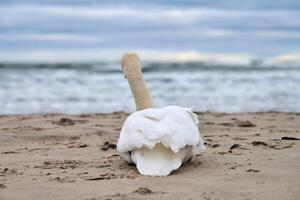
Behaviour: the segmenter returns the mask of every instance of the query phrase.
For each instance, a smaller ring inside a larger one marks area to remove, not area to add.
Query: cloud
[[[296,63],[300,64],[300,51],[298,52],[289,53],[278,55],[273,57],[273,60],[276,62],[298,62]]]
[[[78,7],[62,5],[25,5],[0,6],[0,11],[4,17],[0,20],[0,24],[17,24],[18,22],[27,23],[41,20],[70,19],[76,20],[80,19],[93,20],[118,20],[125,21],[129,19],[128,23],[142,21],[150,23],[165,23],[188,24],[218,20],[224,21],[229,20],[244,22],[244,24],[261,25],[261,21],[256,20],[262,20],[266,24],[275,24],[280,25],[280,22],[285,21],[284,26],[299,26],[300,22],[297,20],[300,15],[298,11],[280,9],[270,10],[249,10],[227,9],[220,9],[204,7],[188,8],[177,8],[155,7],[145,8],[147,7],[138,7],[116,6],[112,7],[94,6],[82,6]],[[55,21],[59,24],[61,21]]]
[[[94,38],[89,35],[76,34],[64,33],[25,33],[20,36],[20,34],[19,34],[13,33],[15,34],[0,34],[0,41],[29,41],[33,42],[40,41],[45,41],[49,42],[58,41],[58,42],[65,41],[86,42],[94,42],[97,40],[99,40],[99,38]]]
[[[93,62],[102,61],[119,61],[123,52],[127,49],[83,49],[79,50],[45,50],[33,51],[19,52],[17,55],[12,52],[0,52],[0,60],[7,62],[88,62],[95,61]],[[142,59],[146,61],[174,62],[209,62],[213,63],[234,64],[245,65],[249,63],[253,56],[246,54],[235,53],[227,54],[210,54],[194,51],[173,51],[138,49],[136,49]]]
[[[31,4],[25,4],[20,1],[0,5],[0,51],[20,51],[24,52],[55,51],[59,52],[84,51],[90,52],[94,49],[122,49],[126,48],[143,49],[148,51],[160,49],[161,51],[202,52],[209,54],[237,52],[241,54],[249,54],[259,56],[272,56],[280,53],[297,51],[300,44],[300,14],[297,9],[292,9],[289,3],[272,2],[273,8],[265,9],[266,5],[257,1],[253,3],[240,4],[228,6],[223,3],[200,3],[193,1],[193,6],[184,6],[176,1],[175,6],[167,6],[162,2],[157,2],[148,6],[143,3],[121,3],[114,5],[108,2],[104,3],[95,1],[88,3],[78,0],[77,7],[65,1],[46,1],[42,3],[30,0]],[[196,56],[192,53],[182,56],[186,59]],[[280,4],[285,4],[281,9]]]

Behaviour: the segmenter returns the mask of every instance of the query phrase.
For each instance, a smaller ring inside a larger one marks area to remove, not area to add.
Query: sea
[[[136,51],[141,58],[144,77],[157,107],[172,105],[191,107],[200,112],[262,112],[267,111],[300,112],[300,0],[294,0],[184,0],[63,0],[0,0],[0,114],[65,113],[73,114],[84,113],[108,113],[120,111],[131,112],[135,110],[134,101],[127,82],[123,75],[120,65],[120,60],[124,51],[131,50]]]
[[[228,113],[245,112],[280,111],[289,112],[300,112],[300,66],[264,66],[253,63],[248,66],[215,65],[197,62],[183,63],[150,62],[143,64],[143,74],[148,87],[154,99],[155,107],[161,107],[169,105],[175,105],[191,107],[196,111],[205,112],[224,112]],[[135,108],[134,100],[120,66],[119,62],[98,62],[100,63],[52,64],[0,64],[0,114],[59,113],[77,114],[82,113],[109,113],[119,111],[133,112]]]

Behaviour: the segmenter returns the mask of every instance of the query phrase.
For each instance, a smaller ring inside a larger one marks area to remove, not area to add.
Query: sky
[[[122,52],[126,50],[134,50],[139,52],[145,60],[184,61],[213,61],[229,63],[244,63],[257,58],[266,59],[272,62],[278,61],[283,62],[300,62],[300,0],[294,0],[188,0],[184,1],[158,0],[147,1],[133,0],[126,1],[118,0],[20,0],[0,0],[0,62],[73,62],[111,60],[118,60]]]

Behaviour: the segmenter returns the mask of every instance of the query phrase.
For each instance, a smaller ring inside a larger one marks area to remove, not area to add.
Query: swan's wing
[[[150,111],[148,116],[145,112],[138,111],[132,114],[126,119],[123,125],[118,142],[117,146],[118,152],[125,152],[145,146],[151,149],[155,146],[156,142],[161,136],[164,131],[162,126],[157,122],[161,120],[162,115],[161,112],[157,112],[157,116],[155,116],[155,112],[151,109],[145,109]]]
[[[199,145],[203,145],[203,143],[199,133],[198,126],[198,120],[197,115],[192,112],[190,108],[186,108],[175,106],[167,106],[167,107],[156,109],[153,108],[140,111],[134,113],[129,116],[124,123],[120,136],[117,147],[119,152],[124,153],[136,149],[140,148],[144,146],[150,149],[154,147],[156,143],[162,143],[165,147],[169,147],[174,152],[178,152],[182,148],[188,145],[195,146]]]
[[[165,109],[160,109],[150,108],[140,112],[140,115],[155,121],[158,121],[162,119],[167,113]]]
[[[199,131],[198,126],[198,120],[197,115],[192,112],[190,108],[187,108],[175,106],[169,106],[165,108],[169,114],[164,118],[163,123],[165,125],[167,137],[166,136],[167,141],[166,141],[170,146],[171,149],[175,152],[177,152],[182,148],[188,145],[194,146],[198,144],[201,140]]]

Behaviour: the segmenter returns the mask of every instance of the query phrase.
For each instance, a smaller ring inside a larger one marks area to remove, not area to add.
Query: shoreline
[[[0,117],[21,116],[56,116],[60,115],[64,116],[85,117],[92,116],[113,115],[120,114],[129,115],[133,112],[119,111],[115,111],[111,112],[100,112],[94,113],[90,112],[76,113],[71,113],[55,112],[35,113],[23,113],[5,114],[1,114],[0,112]],[[280,111],[263,111],[243,112],[221,112],[203,111],[193,111],[194,113],[198,115],[209,114],[220,115],[218,114],[225,115],[229,115],[254,114],[285,114],[300,115],[300,112]]]
[[[61,114],[0,115],[0,199],[70,199],[206,199],[298,199],[300,192],[300,175],[298,171],[300,164],[299,159],[300,141],[295,139],[300,138],[300,113],[280,112],[232,113],[219,113],[203,112],[197,113],[200,121],[200,131],[206,143],[207,150],[197,157],[194,162],[184,164],[181,168],[167,177],[149,177],[139,175],[135,167],[129,165],[117,155],[116,144],[122,125],[129,113],[115,112],[114,113],[69,115]]]

